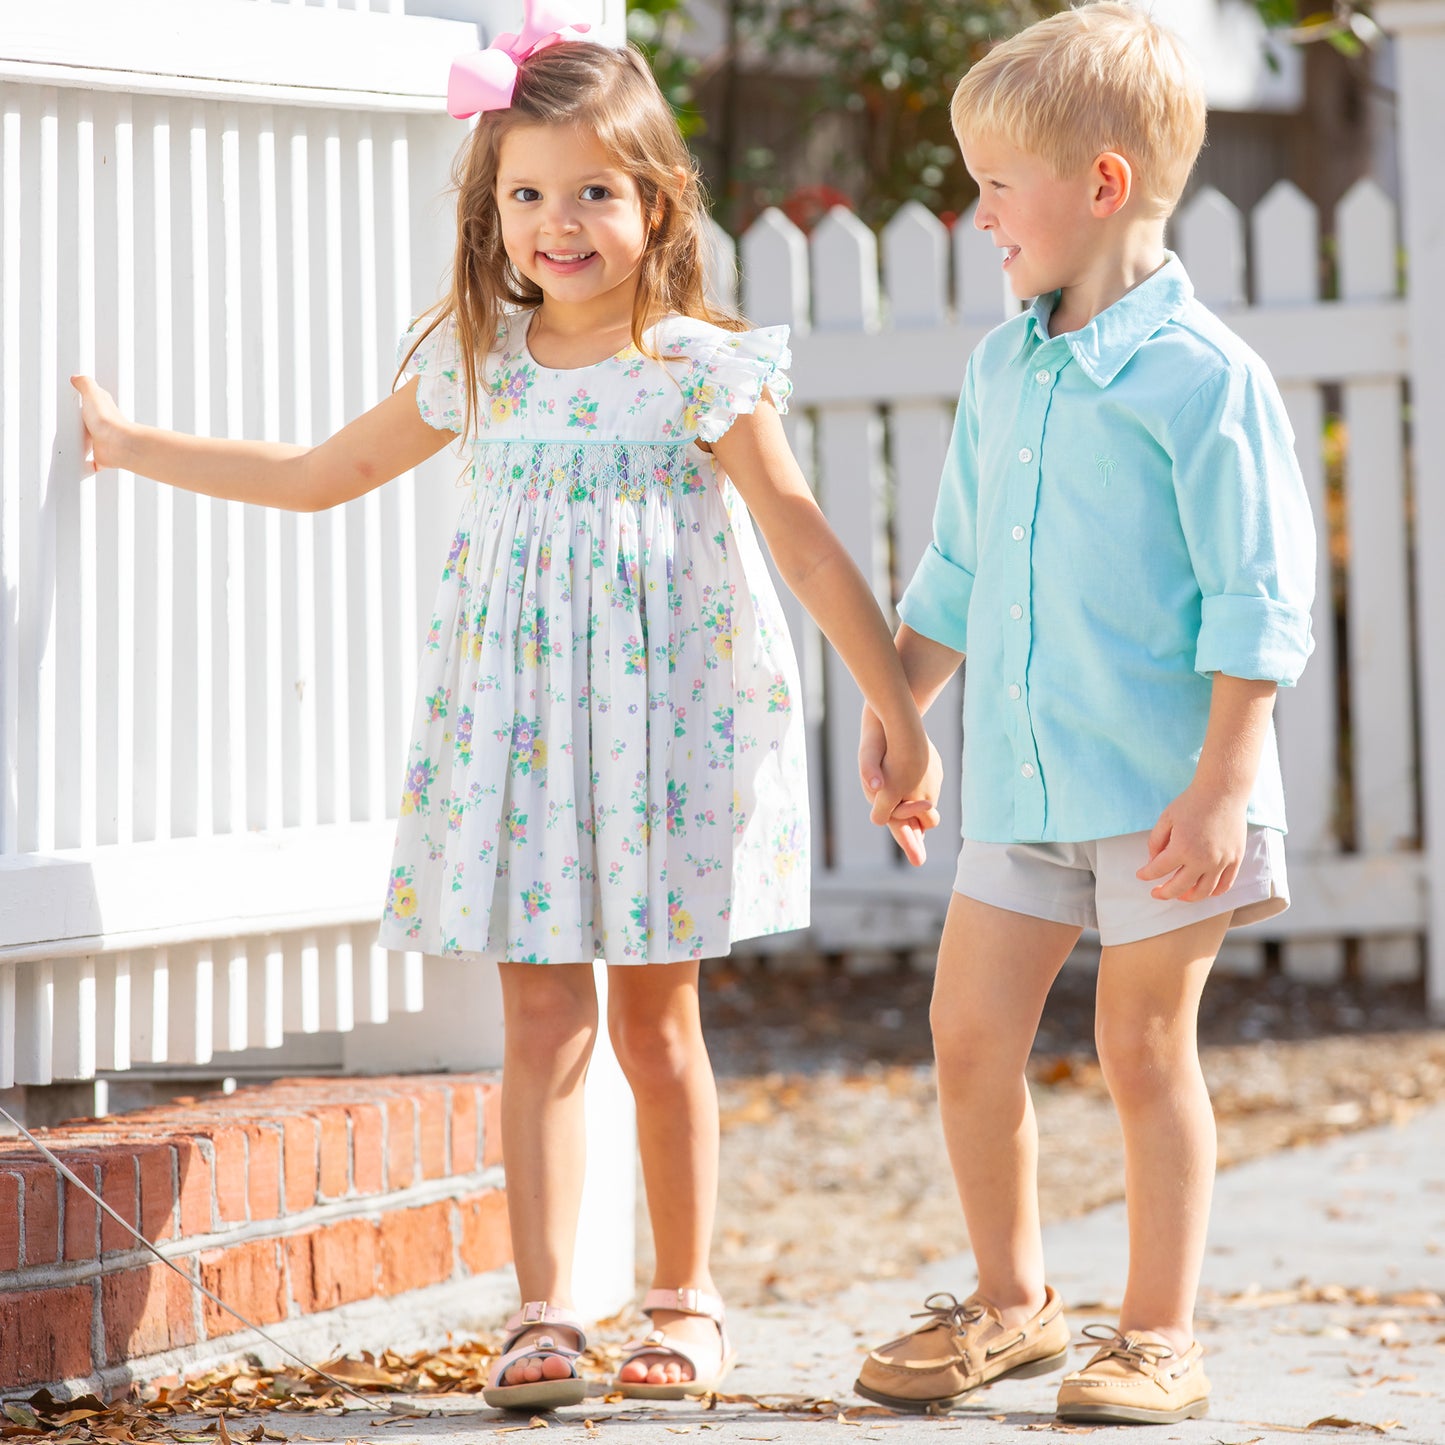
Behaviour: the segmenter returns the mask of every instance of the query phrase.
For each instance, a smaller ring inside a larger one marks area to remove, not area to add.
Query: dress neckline
[[[623,348],[595,362],[564,368],[548,366],[537,359],[530,348],[529,334],[534,312],[521,313],[520,354],[523,358],[540,371],[556,375],[566,375],[592,371],[636,351],[635,343],[630,336]]]

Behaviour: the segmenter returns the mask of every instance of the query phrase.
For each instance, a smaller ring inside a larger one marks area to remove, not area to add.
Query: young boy
[[[1034,304],[987,336],[971,357],[936,507],[935,538],[904,595],[897,643],[919,707],[926,709],[967,655],[962,852],[940,951],[931,1015],[943,1125],[979,1276],[972,1296],[932,1295],[921,1327],[869,1353],[856,1389],[904,1410],[944,1406],[993,1379],[1062,1367],[1070,1340],[1059,1297],[1045,1282],[1036,1187],[1037,1131],[1023,1071],[1048,989],[1085,926],[1101,932],[1095,1041],[1123,1127],[1130,1254],[1118,1329],[1090,1327],[1102,1347],[1060,1386],[1057,1411],[1066,1420],[1169,1423],[1204,1414],[1209,1390],[1192,1324],[1214,1170],[1216,1130],[1195,1044],[1199,994],[1227,928],[1284,910],[1283,801],[1271,713],[1276,686],[1294,684],[1309,652],[1315,535],[1281,399],[1261,361],[1195,299],[1181,263],[1164,248],[1164,228],[1204,139],[1203,89],[1177,41],[1139,10],[1100,2],[1046,19],[991,51],[958,85],[951,120],[981,197],[974,224],[993,237],[1016,295]],[[877,779],[882,734],[866,715],[859,767],[866,786]],[[887,820],[898,835],[909,808]]]

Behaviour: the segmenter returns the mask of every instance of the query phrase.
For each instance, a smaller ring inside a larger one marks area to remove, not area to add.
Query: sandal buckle
[[[533,1301],[522,1304],[521,1319],[525,1324],[542,1323],[547,1322],[548,1307],[546,1301]]]
[[[678,1288],[676,1292],[677,1300],[677,1309],[681,1312],[692,1314],[702,1313],[698,1308],[700,1291],[695,1288]]]

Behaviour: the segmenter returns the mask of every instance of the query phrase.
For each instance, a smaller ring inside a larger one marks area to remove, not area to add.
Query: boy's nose
[[[981,198],[974,212],[973,225],[980,231],[987,231],[996,224],[995,218],[986,209]]]

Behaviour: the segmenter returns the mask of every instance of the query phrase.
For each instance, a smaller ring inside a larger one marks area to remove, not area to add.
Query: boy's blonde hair
[[[495,189],[502,140],[514,127],[532,125],[576,126],[594,135],[637,186],[649,228],[632,318],[633,344],[646,351],[643,332],[669,314],[680,314],[738,331],[745,325],[735,314],[712,303],[705,291],[708,213],[700,179],[673,114],[643,56],[631,47],[615,48],[589,42],[565,42],[540,50],[522,63],[510,107],[482,113],[454,165],[458,226],[450,292],[434,310],[434,320],[419,336],[411,352],[447,317],[454,318],[467,406],[463,435],[470,435],[478,410],[479,362],[491,348],[502,316],[511,308],[533,309],[543,300],[540,290],[512,266],[503,246]]]
[[[970,137],[998,137],[1043,160],[1058,177],[1083,172],[1102,152],[1115,151],[1132,163],[1135,189],[1147,213],[1166,218],[1176,205],[1204,140],[1206,103],[1199,70],[1177,37],[1141,10],[1117,0],[1100,0],[1050,16],[994,47],[960,80],[951,104],[952,127],[961,143]]]

